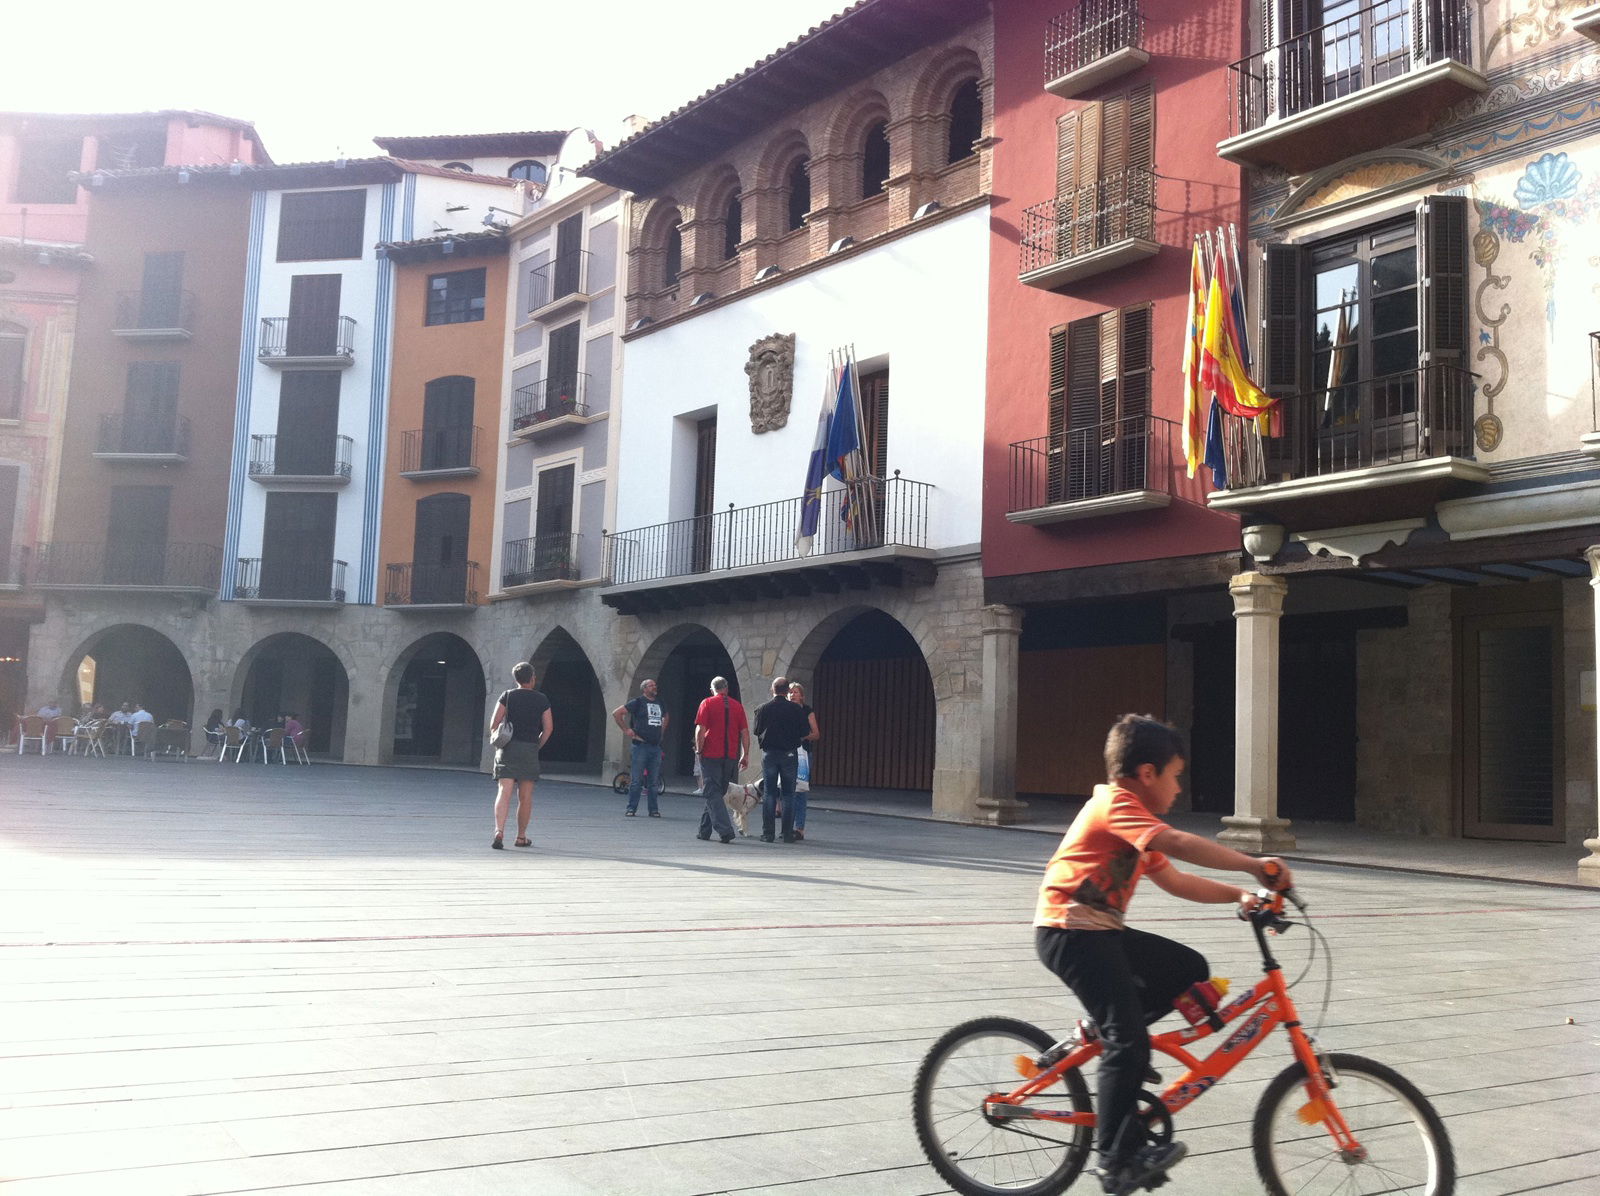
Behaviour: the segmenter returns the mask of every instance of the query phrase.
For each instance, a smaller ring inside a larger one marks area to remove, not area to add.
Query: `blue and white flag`
[[[822,488],[825,478],[831,471],[827,457],[838,370],[831,366],[826,377],[814,445],[808,463],[804,486],[800,522],[795,543],[798,554],[803,557],[811,553],[820,518]]]
[[[840,505],[840,519],[853,533],[856,529],[859,500],[857,484],[864,475],[862,455],[863,430],[854,360],[847,358],[839,372],[838,395],[831,418],[827,446],[827,467],[830,475],[845,484],[845,494]]]

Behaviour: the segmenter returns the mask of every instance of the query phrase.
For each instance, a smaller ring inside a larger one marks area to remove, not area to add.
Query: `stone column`
[[[1235,813],[1222,819],[1227,828],[1217,838],[1240,850],[1271,853],[1291,850],[1297,845],[1286,820],[1277,817],[1278,730],[1279,724],[1279,638],[1287,583],[1282,578],[1251,572],[1234,576],[1229,585],[1236,625]]]
[[[1594,591],[1595,621],[1595,654],[1596,684],[1600,687],[1600,544],[1586,549],[1584,554],[1591,570],[1591,586]],[[1584,843],[1591,853],[1579,861],[1580,878],[1600,885],[1600,834],[1596,838],[1586,839]],[[1597,808],[1600,808],[1600,704],[1597,704],[1596,723],[1596,792]]]
[[[1027,804],[1016,798],[1016,748],[1018,728],[1018,654],[1022,613],[1005,605],[988,605],[981,608],[982,668],[982,691],[977,816],[977,821],[1003,825],[1019,820]]]

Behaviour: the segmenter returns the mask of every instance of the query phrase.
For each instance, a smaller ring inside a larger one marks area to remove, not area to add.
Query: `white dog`
[[[763,784],[759,781],[753,784],[729,783],[724,798],[737,833],[741,836],[747,836],[746,815],[752,810],[760,806],[763,800]]]

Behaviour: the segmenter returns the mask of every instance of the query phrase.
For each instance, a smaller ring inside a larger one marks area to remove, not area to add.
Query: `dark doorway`
[[[710,681],[718,675],[729,679],[729,694],[737,700],[741,695],[731,659],[719,639],[706,628],[696,628],[672,650],[656,678],[670,719],[665,741],[664,775],[668,777],[689,778],[693,770],[693,724],[700,702],[710,695]]]
[[[701,572],[709,570],[713,537],[717,428],[717,420],[715,416],[697,421],[696,428],[696,455],[695,459],[692,552],[692,572]]]
[[[396,687],[391,755],[400,763],[406,760],[475,765],[480,761],[486,690],[483,670],[474,650],[457,635],[441,632],[426,636],[411,649]]]
[[[239,704],[253,725],[275,726],[281,715],[294,714],[307,730],[306,751],[338,760],[343,758],[348,696],[348,679],[342,664],[328,646],[300,633],[283,633],[269,637],[256,646],[242,685]]]
[[[574,639],[562,629],[556,629],[530,658],[539,672],[536,688],[545,693],[552,706],[553,730],[551,740],[542,748],[541,757],[546,764],[556,763],[598,770],[604,758],[607,719],[599,682],[586,655]]]
[[[813,752],[812,777],[815,785],[925,790],[932,789],[936,734],[936,706],[931,676],[918,644],[898,621],[880,611],[866,611],[844,626],[822,652],[808,694],[823,733]]]
[[[1231,621],[1192,628],[1194,684],[1188,783],[1192,811],[1222,815],[1234,812],[1235,722],[1234,716],[1236,671],[1234,627]]]
[[[433,495],[417,502],[413,557],[412,602],[416,604],[459,604],[467,601],[467,547],[470,522],[470,497],[459,492]]]
[[[79,701],[103,703],[112,710],[124,702],[138,700],[160,723],[175,718],[193,725],[193,689],[191,675],[181,651],[165,636],[141,625],[117,625],[93,636],[70,660],[58,696],[64,709],[74,708]]]
[[[1280,647],[1279,752],[1278,783],[1280,816],[1291,819],[1327,821],[1353,821],[1355,816],[1356,762],[1356,630],[1353,626],[1314,627],[1303,633],[1292,623],[1287,623]]]

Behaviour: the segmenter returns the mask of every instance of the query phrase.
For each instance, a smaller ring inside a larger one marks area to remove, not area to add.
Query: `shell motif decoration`
[[[1528,166],[1515,190],[1515,196],[1520,206],[1525,209],[1567,198],[1578,192],[1582,177],[1581,173],[1565,153],[1547,153]]]

